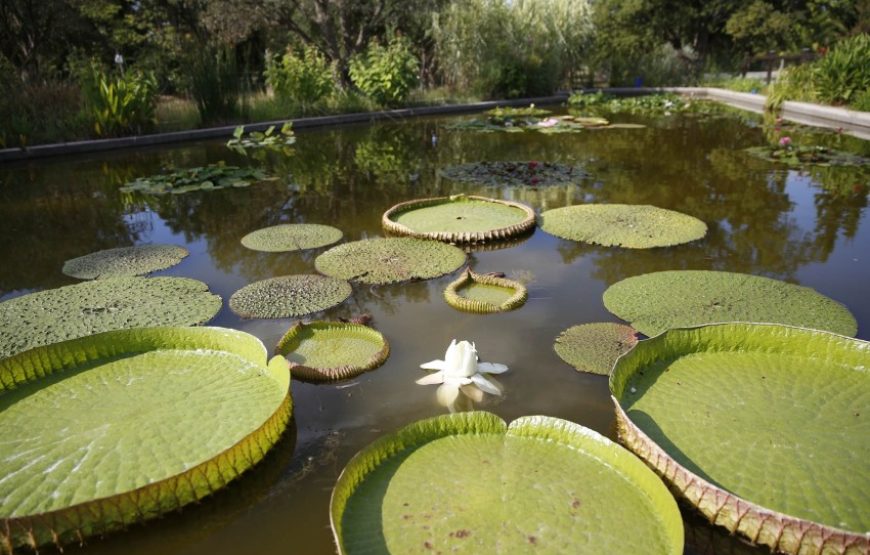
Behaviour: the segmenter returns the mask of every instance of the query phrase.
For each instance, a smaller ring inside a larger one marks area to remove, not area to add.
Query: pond
[[[372,441],[417,419],[446,412],[436,401],[434,387],[416,385],[422,362],[441,358],[452,338],[476,341],[481,360],[505,363],[511,370],[499,377],[506,390],[502,398],[488,396],[479,406],[510,421],[522,415],[543,414],[573,420],[615,439],[614,414],[605,377],[577,372],[557,357],[552,342],[563,329],[585,322],[618,321],[604,309],[602,294],[609,285],[636,274],[672,269],[715,269],[763,275],[808,286],[848,306],[858,320],[858,338],[870,340],[870,225],[867,208],[870,193],[867,168],[817,168],[801,172],[751,157],[742,149],[765,144],[765,131],[756,117],[725,110],[713,117],[612,115],[612,121],[646,124],[644,128],[599,129],[567,134],[487,133],[445,128],[454,119],[430,118],[298,133],[293,155],[273,153],[254,161],[227,150],[223,140],[55,159],[0,166],[0,300],[76,282],[60,273],[64,261],[101,249],[145,243],[172,243],[186,246],[192,254],[180,264],[157,274],[199,278],[225,300],[243,285],[269,277],[314,271],[314,258],[326,248],[294,253],[260,253],[241,246],[240,239],[252,230],[280,223],[323,223],[343,229],[346,241],[382,235],[381,214],[390,206],[409,199],[463,193],[515,200],[540,210],[588,202],[648,204],[692,214],[710,227],[705,239],[680,246],[642,250],[598,247],[559,239],[538,230],[521,242],[473,252],[469,260],[476,272],[501,272],[528,283],[528,301],[520,310],[492,315],[463,314],[443,302],[442,291],[457,274],[427,281],[385,286],[355,285],[351,299],[318,315],[330,319],[370,314],[374,325],[391,342],[391,356],[380,369],[334,386],[292,383],[295,419],[288,434],[261,464],[223,492],[183,511],[65,552],[86,554],[334,553],[327,506],[336,477],[353,454]],[[118,191],[122,184],[168,167],[194,167],[223,160],[236,165],[260,165],[280,179],[243,188],[150,197]],[[468,184],[444,179],[438,171],[446,166],[484,160],[548,161],[582,166],[588,176],[570,185],[519,187]],[[748,547],[704,524],[687,509],[687,553],[768,553]],[[249,331],[271,348],[290,326],[291,320],[244,320],[233,314],[225,304],[211,324]],[[819,133],[814,141],[870,157],[870,143],[833,133]],[[792,133],[805,139],[810,129]]]

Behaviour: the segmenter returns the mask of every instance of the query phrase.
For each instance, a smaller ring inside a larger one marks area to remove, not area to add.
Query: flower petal
[[[444,373],[440,371],[425,376],[415,381],[420,385],[429,385],[440,384],[444,382]]]
[[[431,370],[443,370],[445,366],[445,361],[441,360],[432,360],[434,361],[427,362],[419,366],[424,369]]]
[[[467,385],[472,383],[472,378],[450,376],[449,374],[445,373],[444,376],[444,382],[452,384],[458,386]]]
[[[485,392],[494,395],[502,396],[502,391],[494,384],[481,374],[476,374],[471,378],[475,385],[476,385]]]
[[[484,392],[480,388],[473,384],[460,386],[460,391],[466,396],[470,399],[474,401],[479,403],[483,401],[484,396]]]
[[[478,363],[478,371],[482,373],[499,374],[506,372],[509,369],[506,365],[498,363],[480,362],[482,363]]]
[[[449,408],[456,400],[460,392],[458,386],[450,383],[445,383],[438,387],[436,394],[437,400],[441,405]]]

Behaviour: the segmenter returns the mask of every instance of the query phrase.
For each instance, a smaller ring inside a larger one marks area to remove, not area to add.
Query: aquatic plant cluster
[[[569,552],[682,554],[685,530],[673,490],[715,524],[782,553],[865,554],[870,550],[866,469],[870,448],[861,414],[870,398],[870,344],[856,339],[858,321],[846,307],[812,289],[761,276],[719,271],[669,270],[633,276],[614,283],[602,294],[605,308],[624,322],[580,323],[554,339],[555,353],[578,371],[607,375],[622,446],[577,423],[544,416],[525,416],[508,423],[473,406],[510,391],[493,376],[510,375],[507,365],[479,360],[477,345],[459,337],[449,344],[443,358],[422,363],[417,385],[438,385],[435,398],[452,413],[414,422],[371,443],[349,461],[335,484],[328,511],[339,553],[476,552],[537,550]],[[64,272],[82,283],[23,295],[0,303],[0,399],[15,397],[16,403],[0,404],[0,552],[74,542],[170,512],[220,489],[265,457],[293,418],[292,379],[330,385],[377,369],[388,360],[392,346],[365,315],[349,320],[302,320],[292,323],[270,356],[258,338],[240,331],[204,326],[224,305],[205,283],[187,277],[142,277],[183,263],[189,253],[176,245],[137,245],[89,253],[66,262]],[[384,210],[380,221],[386,237],[343,242],[345,232],[325,224],[287,223],[249,231],[238,240],[257,257],[322,249],[313,262],[318,273],[278,276],[244,285],[229,297],[228,308],[244,318],[305,318],[332,309],[366,288],[441,277],[466,267],[443,291],[444,302],[473,319],[526,310],[527,286],[498,272],[475,272],[471,251],[527,238],[536,228],[564,240],[614,249],[664,249],[706,240],[708,224],[691,215],[650,205],[580,204],[536,212],[522,203],[478,196],[455,195],[407,200]],[[536,161],[475,163],[443,169],[443,176],[457,181],[541,187],[587,177],[580,167]],[[208,191],[265,179],[262,169],[216,165],[138,179],[121,191],[155,194]],[[486,125],[541,127],[542,109],[533,107],[490,112]],[[605,118],[573,116],[549,126],[609,127]],[[632,101],[631,106],[654,110],[674,108],[669,97]],[[444,481],[445,463],[477,472],[457,472]],[[584,108],[611,101],[596,97],[577,100]],[[781,140],[773,147],[790,152],[793,142]]]

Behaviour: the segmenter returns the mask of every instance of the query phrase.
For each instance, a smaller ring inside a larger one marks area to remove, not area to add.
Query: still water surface
[[[528,304],[512,313],[482,316],[458,312],[442,301],[441,292],[454,276],[423,282],[385,286],[356,286],[350,301],[316,316],[334,318],[369,313],[391,344],[392,355],[381,369],[337,385],[292,384],[296,417],[289,433],[264,462],[223,492],[179,513],[65,551],[77,554],[333,554],[328,512],[330,490],[348,458],[369,442],[412,421],[446,412],[435,401],[435,386],[416,386],[420,363],[441,357],[452,338],[476,341],[482,360],[508,364],[510,371],[500,377],[507,394],[478,405],[510,421],[522,415],[543,414],[572,420],[614,438],[613,415],[605,377],[577,373],[554,354],[552,341],[565,328],[579,323],[616,320],[604,309],[600,296],[609,285],[629,276],[667,269],[713,269],[753,273],[807,285],[847,305],[859,320],[859,338],[870,339],[870,239],[868,169],[820,168],[801,173],[748,157],[741,149],[766,143],[765,131],[754,117],[729,113],[708,119],[677,115],[653,119],[615,114],[611,121],[647,123],[646,129],[614,129],[555,135],[462,132],[443,129],[450,120],[434,118],[299,133],[294,157],[270,154],[254,161],[232,154],[219,141],[56,159],[0,167],[0,299],[76,282],[60,273],[64,260],[101,249],[145,243],[173,243],[186,246],[192,255],[162,275],[188,276],[205,282],[225,299],[247,283],[278,275],[314,272],[314,258],[325,249],[287,254],[256,253],[241,246],[239,239],[251,230],[286,222],[326,223],[343,229],[346,241],[381,236],[380,215],[393,204],[412,198],[461,193],[480,194],[524,202],[539,210],[587,202],[651,204],[698,216],[710,226],[706,239],[688,245],[652,250],[608,249],[560,240],[538,230],[522,243],[505,249],[473,252],[469,261],[478,272],[499,271],[530,281]],[[192,167],[222,160],[236,164],[261,164],[281,178],[244,189],[148,198],[119,193],[121,184],[169,166]],[[437,176],[443,166],[483,160],[536,160],[584,165],[589,177],[568,186],[533,188],[489,187],[450,182]],[[687,553],[762,553],[716,531],[687,512]],[[291,320],[242,320],[225,305],[212,324],[245,330],[273,347]],[[841,135],[800,132],[791,135],[870,156],[870,143]],[[477,470],[453,467],[445,460],[444,475]]]

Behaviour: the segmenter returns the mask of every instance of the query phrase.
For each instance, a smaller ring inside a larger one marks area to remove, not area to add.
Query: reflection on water
[[[64,260],[100,249],[157,241],[186,245],[192,255],[161,275],[182,275],[202,280],[225,299],[249,282],[279,275],[314,272],[314,258],[325,249],[293,253],[260,253],[241,247],[240,238],[254,229],[285,222],[325,223],[343,229],[346,241],[381,235],[380,216],[389,206],[410,198],[460,193],[481,194],[525,202],[538,210],[586,202],[645,203],[689,213],[708,223],[709,236],[696,243],[654,250],[609,249],[565,241],[537,231],[508,248],[473,251],[468,260],[476,271],[527,277],[530,299],[519,311],[477,316],[454,310],[443,301],[442,290],[456,276],[389,286],[355,285],[352,299],[317,316],[332,319],[369,313],[391,344],[391,356],[381,368],[341,385],[293,384],[298,448],[284,447],[226,492],[191,509],[67,553],[333,553],[327,506],[332,485],[349,458],[367,443],[414,420],[443,413],[431,388],[416,386],[421,361],[439,358],[452,338],[476,341],[481,360],[505,363],[511,371],[501,376],[504,397],[487,396],[475,408],[491,410],[507,420],[534,413],[571,419],[612,437],[613,413],[604,377],[574,372],[551,348],[556,335],[573,324],[612,320],[600,300],[605,287],[628,276],[665,269],[718,269],[760,274],[804,284],[848,305],[859,321],[859,338],[870,339],[870,301],[864,289],[870,274],[870,225],[867,220],[869,168],[814,168],[805,172],[788,171],[744,154],[741,149],[766,143],[765,129],[750,115],[725,115],[706,120],[684,115],[651,120],[629,115],[612,115],[612,122],[645,122],[647,128],[602,130],[563,135],[476,133],[445,130],[441,118],[299,133],[294,157],[264,152],[252,160],[229,152],[220,141],[130,152],[113,152],[0,167],[0,254],[0,298],[75,282],[60,273]],[[124,182],[169,167],[201,166],[221,160],[237,165],[262,164],[280,179],[242,189],[149,198],[117,192]],[[535,188],[477,186],[447,181],[437,174],[440,167],[482,160],[539,160],[583,165],[590,176],[570,185]],[[254,333],[272,348],[291,324],[290,320],[241,320],[224,307],[213,323]],[[694,520],[687,552],[756,552]],[[809,138],[870,157],[870,143],[831,133]],[[796,140],[808,140],[804,131],[793,131]]]

